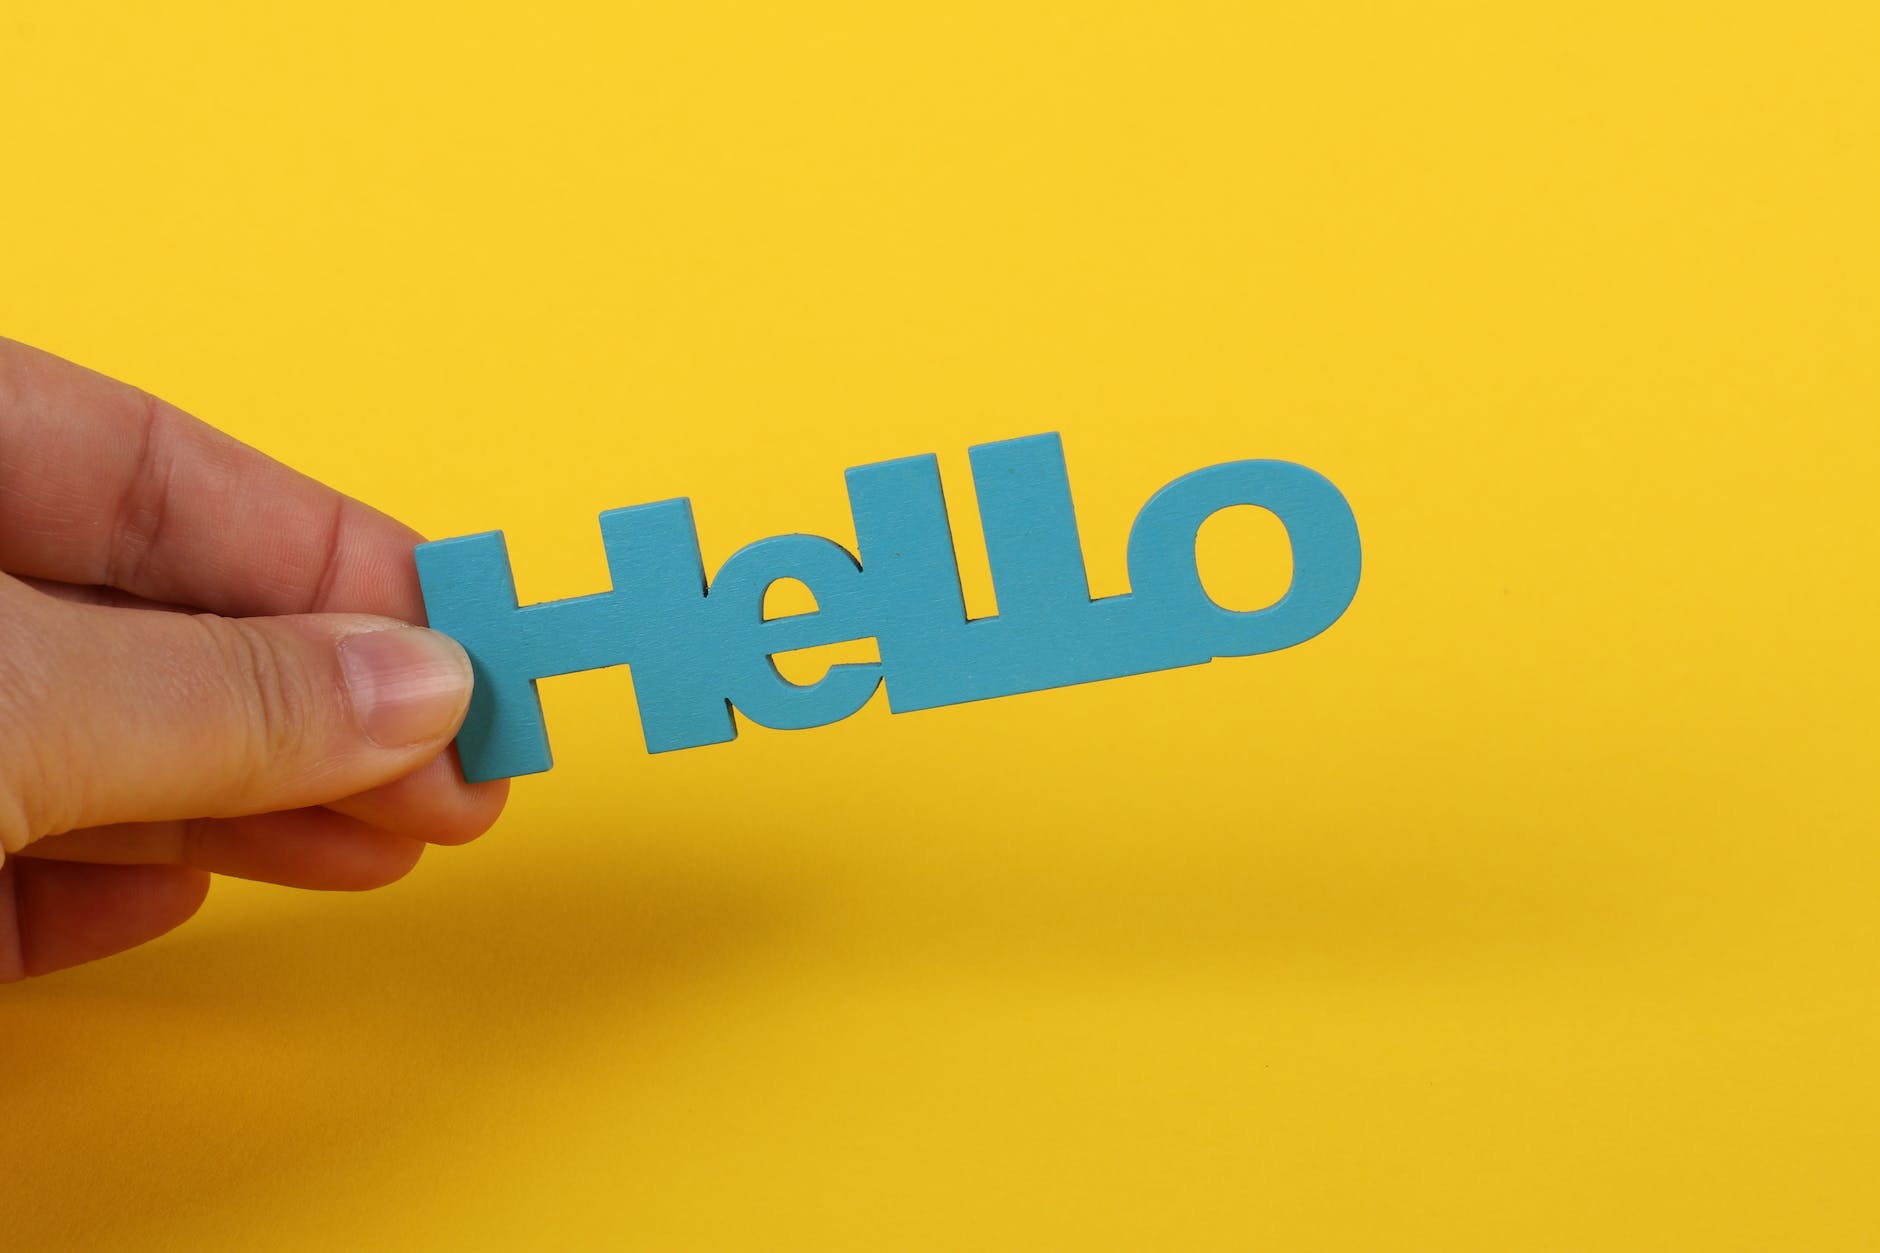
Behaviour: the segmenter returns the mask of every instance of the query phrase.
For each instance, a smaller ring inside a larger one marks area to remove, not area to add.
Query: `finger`
[[[454,750],[449,750],[408,775],[356,795],[327,803],[327,808],[376,826],[433,844],[460,845],[479,837],[493,825],[505,805],[509,784],[507,779],[465,785]]]
[[[438,755],[456,730],[468,701],[471,669],[460,647],[443,635],[384,619],[339,614],[250,619],[126,611],[57,602],[0,579],[0,691],[7,692],[10,717],[0,725],[0,798],[15,802],[0,812],[0,851],[12,851],[33,838],[117,822],[232,816],[322,804],[390,782]]]
[[[121,608],[175,612],[201,612],[200,608],[148,600],[113,587],[68,583],[56,580],[24,577],[18,580],[41,594],[69,603]]]
[[[331,802],[328,807],[380,828],[434,844],[459,845],[483,835],[495,823],[505,805],[510,783],[505,779],[466,785],[453,747],[409,775],[351,797]],[[22,579],[25,584],[50,597],[71,603],[174,612],[190,612],[189,607],[150,602],[114,588],[68,584],[50,580]],[[155,860],[147,858],[127,858],[119,860]]]
[[[408,775],[351,797],[329,803],[328,808],[358,818],[371,825],[434,844],[461,845],[485,833],[501,815],[509,789],[508,779],[465,784],[454,747]],[[49,596],[73,603],[188,613],[186,607],[156,604],[109,587],[82,586],[27,578],[22,582]]]
[[[209,875],[193,868],[162,865],[107,866],[11,859],[0,865],[0,983],[41,974],[114,954],[160,936],[192,917],[207,893]]]
[[[422,607],[412,556],[417,533],[132,387],[13,341],[0,341],[0,570],[72,583],[113,586],[151,600],[187,604],[230,615],[276,615],[341,609],[422,621]]]
[[[105,864],[159,864],[188,866],[220,874],[305,889],[355,891],[381,887],[402,877],[416,865],[424,848],[423,843],[320,807],[232,818],[125,824],[89,828],[37,841],[23,851],[22,858]]]

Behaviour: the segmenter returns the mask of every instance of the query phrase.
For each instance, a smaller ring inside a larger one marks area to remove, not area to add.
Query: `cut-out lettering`
[[[898,713],[1194,665],[1288,648],[1318,635],[1340,617],[1356,594],[1361,561],[1356,520],[1340,491],[1315,471],[1284,461],[1246,460],[1205,467],[1162,487],[1138,513],[1126,545],[1130,592],[1091,598],[1060,440],[1045,434],[974,447],[969,453],[999,613],[968,620],[936,460],[930,454],[852,468],[846,475],[859,555],[824,537],[787,535],[756,541],[731,556],[707,585],[689,501],[666,501],[603,513],[599,522],[613,590],[589,596],[519,607],[503,536],[492,532],[419,545],[415,556],[431,625],[462,643],[476,669],[472,702],[457,742],[466,779],[473,781],[542,772],[552,764],[536,680],[616,664],[631,666],[646,748],[657,753],[734,739],[733,708],[765,727],[800,730],[855,714],[885,680],[890,711]],[[1292,583],[1278,602],[1250,612],[1225,609],[1208,597],[1195,561],[1196,532],[1212,514],[1238,504],[1267,508],[1283,523],[1292,549]],[[812,685],[792,684],[775,667],[776,654],[873,637],[880,662],[837,664]],[[765,620],[764,594],[783,578],[800,581],[815,596],[815,610]]]

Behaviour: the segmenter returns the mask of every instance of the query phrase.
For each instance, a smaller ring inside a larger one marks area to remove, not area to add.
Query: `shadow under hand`
[[[656,1083],[661,1053],[686,1038],[689,1009],[703,987],[735,974],[803,911],[786,884],[737,878],[736,866],[649,856],[644,837],[600,830],[575,836],[590,850],[577,874],[543,872],[514,845],[492,860],[434,855],[407,881],[361,896],[297,893],[220,881],[201,919],[142,951],[8,989],[0,1007],[8,1064],[0,1076],[0,1177],[10,1181],[0,1208],[0,1245],[10,1248],[186,1247],[241,1211],[269,1212],[312,1187],[330,1203],[333,1177],[354,1182],[411,1135],[434,1139],[552,1090],[567,1070],[598,1049]],[[680,837],[661,834],[658,849],[687,848]]]

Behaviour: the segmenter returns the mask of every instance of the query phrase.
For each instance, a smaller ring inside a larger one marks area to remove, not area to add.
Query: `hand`
[[[488,828],[502,808],[506,783],[465,785],[449,745],[467,705],[471,671],[462,650],[445,637],[407,624],[423,620],[409,528],[286,468],[141,391],[0,338],[0,602],[0,982],[113,954],[167,932],[199,907],[212,872],[306,888],[367,889],[402,877],[428,843],[462,843]]]

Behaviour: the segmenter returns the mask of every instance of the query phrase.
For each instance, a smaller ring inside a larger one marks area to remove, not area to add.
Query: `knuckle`
[[[70,780],[53,776],[54,764],[74,758],[49,741],[60,734],[61,720],[50,716],[58,705],[52,666],[45,655],[46,626],[25,602],[8,595],[0,612],[0,854],[14,853],[34,839],[72,826],[58,810],[61,802],[76,794]]]
[[[247,621],[200,614],[194,619],[207,634],[221,666],[237,716],[240,759],[245,777],[255,781],[277,774],[283,762],[296,762],[303,755],[310,728],[320,725],[319,696],[309,676],[285,651],[272,634]]]

